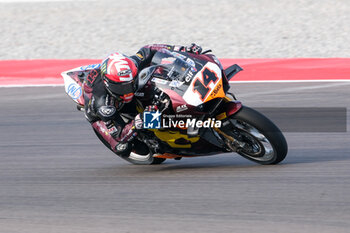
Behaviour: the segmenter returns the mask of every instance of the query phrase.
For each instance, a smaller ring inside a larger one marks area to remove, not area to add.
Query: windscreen
[[[169,51],[165,50],[156,53],[152,60],[152,64],[157,65],[163,65],[157,69],[154,73],[153,75],[156,76],[169,80],[173,80],[184,81],[184,79],[191,68],[191,65],[184,60],[181,56],[181,54],[173,53]],[[186,58],[185,55],[184,58]]]

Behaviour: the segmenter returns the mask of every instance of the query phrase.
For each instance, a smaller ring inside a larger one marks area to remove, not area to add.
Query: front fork
[[[221,128],[213,128],[214,130],[217,134],[213,134],[217,137],[220,137],[220,140],[224,142],[224,145],[228,151],[235,151],[239,150],[237,148],[241,147],[241,146],[237,140],[233,137],[229,135],[224,131],[227,131],[232,130],[233,125],[230,121],[230,117],[238,112],[242,107],[242,105],[240,101],[227,101],[229,102],[225,103],[224,110],[221,114],[217,115],[217,119],[222,121],[222,125]]]

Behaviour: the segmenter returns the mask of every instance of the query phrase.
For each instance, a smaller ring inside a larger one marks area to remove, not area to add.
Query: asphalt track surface
[[[349,132],[325,133],[285,133],[290,148],[287,157],[281,164],[273,166],[262,166],[249,161],[235,154],[183,159],[179,161],[167,160],[163,165],[145,166],[131,165],[115,156],[98,141],[81,113],[75,110],[74,103],[66,96],[62,87],[34,87],[30,88],[0,88],[0,233],[28,232],[191,232],[349,232],[350,206],[350,145]],[[254,107],[350,107],[350,82],[338,83],[280,83],[236,84],[232,89],[246,105]]]
[[[63,87],[38,87],[34,88],[0,88],[0,233],[95,232],[242,232],[349,232],[350,207],[349,132],[319,133],[285,133],[289,146],[289,153],[285,161],[276,166],[263,166],[255,164],[234,154],[169,161],[159,166],[137,166],[131,165],[116,157],[97,140],[81,113],[76,111],[72,101],[63,93]],[[32,3],[20,1],[7,4],[0,0],[0,59],[64,59],[101,58],[116,50],[132,55],[144,44],[155,43],[186,44],[196,42],[206,49],[211,48],[219,58],[349,57],[349,40],[350,5],[347,0],[283,0],[279,1],[263,0],[222,0],[218,1],[202,0],[168,0],[69,1]],[[234,90],[246,105],[256,107],[350,107],[349,83],[299,83],[267,84],[237,84]]]

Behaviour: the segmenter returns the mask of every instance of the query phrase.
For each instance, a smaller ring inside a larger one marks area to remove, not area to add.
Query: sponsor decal
[[[98,126],[98,130],[102,131],[101,132],[101,134],[105,134],[107,137],[109,135],[108,131],[106,129],[105,124],[101,124],[101,122],[99,121],[97,121],[96,124]]]
[[[195,67],[195,62],[190,58],[186,57],[186,56],[175,52],[171,52],[171,53],[173,56],[178,58],[184,61],[191,67],[191,71],[193,72],[197,72],[197,69]]]
[[[169,86],[171,87],[175,87],[176,88],[181,86],[184,82],[181,82],[177,80],[174,80],[170,82]]]
[[[102,116],[106,117],[110,117],[111,116],[116,112],[116,108],[111,106],[103,106],[99,108],[99,112]]]
[[[91,109],[90,113],[91,111],[94,112],[95,112],[95,106],[94,108],[95,104],[95,98],[93,95],[89,102],[89,106],[88,111]]]
[[[167,75],[169,78],[173,75],[175,67],[173,66],[170,70]]]
[[[131,70],[129,63],[124,55],[119,53],[116,53],[112,54],[108,57],[109,59],[107,66],[107,74],[109,74],[114,71],[115,73],[115,71],[119,74],[120,72],[124,73],[123,77],[124,76],[126,76],[128,77],[126,78],[119,77],[120,81],[130,81],[134,78],[133,77],[130,71],[128,74],[129,75],[125,75],[124,71],[127,70]]]
[[[187,83],[191,81],[193,76],[193,73],[190,71],[188,71],[187,75],[186,73],[185,82]]]
[[[133,94],[137,97],[144,97],[145,93],[143,92],[136,92]]]
[[[190,66],[195,67],[195,63],[192,59],[188,58],[187,57],[186,61]]]
[[[82,65],[79,69],[83,71],[90,69],[97,69],[102,65],[100,64],[90,64],[92,65],[83,66]]]
[[[169,82],[166,80],[157,78],[153,78],[152,81],[156,83],[162,84],[166,84]]]
[[[92,85],[94,82],[99,73],[95,70],[92,70],[87,77],[87,83],[89,86],[93,86]]]
[[[186,104],[182,104],[184,105],[181,105],[176,108],[176,112],[181,112],[187,110],[188,108]]]
[[[113,127],[107,128],[107,129],[110,135],[115,134],[119,133],[118,132],[118,128],[115,126],[111,126]]]
[[[175,45],[173,48],[174,51],[181,51],[183,48],[183,46]]]
[[[225,121],[223,124],[223,126],[228,126],[226,125],[230,124],[230,121]]]
[[[102,64],[100,69],[103,74],[106,74],[107,72],[107,68],[108,60],[110,59],[107,58]]]
[[[118,72],[118,76],[127,76],[131,74],[133,72],[129,69],[124,69],[126,70],[122,70]]]
[[[165,57],[167,58],[163,58],[161,61],[161,64],[169,64],[173,63],[176,59],[175,57]]]
[[[149,129],[159,129],[161,126],[161,117],[160,119],[161,113],[158,111],[154,112],[144,112],[143,114],[144,124],[144,128]]]
[[[116,150],[120,152],[125,151],[127,148],[128,144],[126,143],[120,143],[116,146]]]
[[[151,48],[155,50],[165,49],[169,49],[170,48],[171,50],[171,46],[166,45],[162,44],[153,44],[152,43]]]
[[[181,59],[184,60],[186,59],[186,56],[176,52],[172,52],[171,54],[176,57]]]
[[[210,95],[212,96],[210,97],[215,97],[219,91],[222,86],[222,85],[220,82],[215,88]]]
[[[76,100],[80,98],[82,94],[82,88],[76,83],[72,83],[68,86],[67,90],[67,94],[74,100]]]
[[[144,59],[143,55],[139,53],[137,53],[136,56],[140,58],[142,61]]]

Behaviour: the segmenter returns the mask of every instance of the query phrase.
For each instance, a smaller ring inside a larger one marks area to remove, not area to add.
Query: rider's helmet
[[[118,53],[113,53],[103,60],[101,64],[101,73],[103,81],[108,92],[113,96],[118,99],[122,99],[126,103],[130,102],[133,98],[135,89],[134,78],[137,74],[138,71],[136,66],[132,60],[126,56],[122,54]]]

